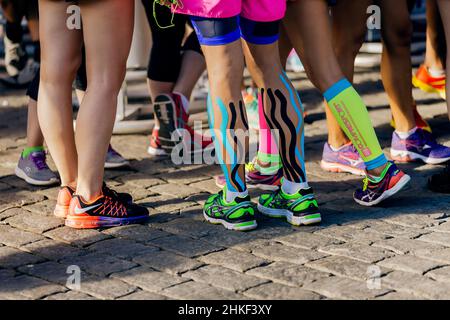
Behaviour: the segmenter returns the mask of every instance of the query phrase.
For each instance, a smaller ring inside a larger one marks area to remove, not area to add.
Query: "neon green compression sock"
[[[42,146],[38,146],[34,147],[28,147],[24,148],[23,152],[22,153],[22,157],[24,158],[28,158],[30,154],[34,152],[38,152],[45,151],[44,147]]]
[[[337,120],[340,126],[352,142],[365,163],[367,170],[371,170],[379,167],[387,163],[387,159],[382,151],[377,137],[373,128],[366,106],[359,95],[348,80],[344,78],[337,82],[327,90],[323,94],[333,114]]]

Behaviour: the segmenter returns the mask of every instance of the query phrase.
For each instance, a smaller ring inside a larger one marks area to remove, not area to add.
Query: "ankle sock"
[[[445,70],[441,69],[429,68],[427,68],[428,73],[433,77],[437,78],[445,76]]]
[[[386,173],[392,164],[393,163],[388,162],[386,166],[383,170],[379,176],[378,176],[367,174],[367,178],[372,182],[375,183],[379,183],[385,177]]]
[[[42,146],[38,146],[34,147],[26,147],[22,152],[22,157],[24,158],[28,158],[31,153],[36,152],[41,152],[45,151],[44,147]]]
[[[406,132],[400,132],[396,130],[395,131],[398,136],[402,139],[406,139],[411,135],[416,132],[417,128],[418,127],[415,127],[410,130]]]
[[[241,192],[234,192],[227,190],[224,191],[225,197],[226,202],[228,203],[232,202],[237,198],[235,197],[243,198],[247,196],[248,196],[248,190],[246,189],[245,191]]]
[[[333,147],[330,143],[329,145],[331,150],[335,152],[338,152],[344,148],[351,144],[351,142],[349,142],[337,148]]]
[[[291,195],[295,194],[300,190],[309,188],[308,182],[297,183],[293,182],[290,181],[284,178],[283,179],[281,189],[285,194]]]
[[[344,78],[337,82],[324,92],[324,96],[332,112],[342,129],[358,151],[366,166],[367,170],[372,170],[385,164],[387,160],[381,149],[379,142],[372,125],[366,106],[359,95],[348,80]]]

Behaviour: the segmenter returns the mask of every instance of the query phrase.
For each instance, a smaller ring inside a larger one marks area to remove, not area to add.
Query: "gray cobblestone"
[[[45,260],[42,258],[17,249],[5,246],[0,247],[0,266],[8,268],[8,267],[12,268],[17,267],[23,265],[36,263]]]
[[[133,261],[160,271],[173,274],[177,274],[185,272],[190,270],[195,269],[203,265],[204,264],[197,260],[189,258],[176,254],[166,251],[160,250],[162,251],[155,251],[146,253],[133,258]]]
[[[392,269],[409,272],[420,274],[423,274],[430,270],[440,266],[440,264],[430,260],[424,259],[409,255],[398,255],[384,260],[378,263],[380,266]]]
[[[8,225],[0,225],[0,243],[11,246],[15,247],[19,247],[23,245],[44,239],[41,235],[18,229],[12,227]]]
[[[43,234],[46,236],[53,239],[81,247],[87,246],[96,242],[109,238],[110,237],[96,230],[90,229],[75,229],[68,227],[63,227],[54,229]]]
[[[373,247],[365,245],[353,243],[346,243],[339,245],[333,245],[329,246],[319,249],[319,251],[329,254],[344,256],[349,258],[368,263],[374,263],[394,255],[394,253],[384,249],[380,248]]]
[[[182,276],[194,280],[198,282],[203,282],[210,285],[221,288],[233,291],[240,291],[245,290],[263,283],[268,281],[256,277],[245,274],[240,273],[230,269],[219,266],[212,265],[208,265],[184,274]]]
[[[315,270],[304,266],[290,263],[286,262],[275,262],[269,265],[249,270],[246,274],[252,275],[258,277],[289,286],[296,286],[300,287],[305,285],[305,284],[313,282],[323,278],[329,277],[330,273]]]
[[[317,300],[321,298],[321,296],[315,293],[299,288],[292,287],[274,283],[267,283],[250,289],[244,292],[244,296],[245,295],[251,298],[257,299],[268,300]]]
[[[196,241],[192,239],[186,237],[174,236],[176,235],[157,239],[151,241],[150,243],[154,245],[162,248],[169,251],[188,257],[193,257],[202,255],[219,250],[222,248],[205,242]]]
[[[213,264],[223,266],[236,271],[241,272],[263,265],[268,263],[268,261],[255,256],[251,254],[247,254],[240,251],[235,250],[231,249],[225,249],[227,250],[211,253],[202,257],[198,260],[205,262],[207,264]]]
[[[204,283],[198,282],[190,281],[173,286],[163,290],[161,293],[173,299],[194,300],[239,300],[243,298],[243,296],[232,291],[227,290],[213,287]]]
[[[435,250],[443,247],[438,245],[432,244],[428,244],[424,242],[414,239],[407,239],[394,238],[375,242],[373,245],[374,247],[383,248],[390,250],[396,253],[403,254],[409,253],[414,254],[419,251],[424,250]]]
[[[268,260],[289,262],[299,264],[303,264],[307,262],[319,259],[326,256],[326,254],[314,251],[287,246],[279,243],[269,243],[268,245],[260,246],[255,247],[251,250],[254,255],[261,257]]]

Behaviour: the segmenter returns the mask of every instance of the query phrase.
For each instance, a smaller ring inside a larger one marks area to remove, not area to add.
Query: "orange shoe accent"
[[[446,76],[436,77],[432,77],[429,73],[427,69],[423,64],[418,69],[416,73],[412,78],[412,84],[423,91],[430,93],[438,93],[445,100],[445,94]]]
[[[419,113],[417,109],[417,105],[414,104],[413,109],[414,116],[416,124],[417,127],[427,131],[431,133],[432,131],[431,127],[430,126],[427,121],[423,119],[423,118]],[[396,126],[395,121],[392,116],[390,124],[395,130]]]
[[[68,187],[64,185],[60,190],[58,194],[57,201],[54,211],[54,215],[57,217],[62,218],[66,218],[69,212],[69,209],[70,205],[73,195],[74,191]]]
[[[402,178],[406,174],[403,171],[399,170],[399,172],[395,175],[391,176],[391,180],[390,178],[388,189],[390,189],[394,187]]]

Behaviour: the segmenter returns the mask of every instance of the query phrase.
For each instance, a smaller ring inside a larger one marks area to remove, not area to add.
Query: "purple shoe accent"
[[[321,164],[322,169],[332,172],[343,172],[350,173],[356,175],[365,175],[365,171],[366,167],[363,161],[353,144],[349,143],[345,145],[337,151],[333,151],[328,143],[325,143],[324,145]]]
[[[44,151],[35,151],[30,154],[27,158],[20,157],[17,167],[15,169],[15,174],[20,178],[24,180],[31,185],[44,186],[56,184],[59,181],[55,173],[50,170],[46,162],[46,155]]]
[[[435,140],[431,133],[422,129],[419,128],[406,139],[401,139],[397,133],[393,131],[391,146],[391,150],[390,150],[392,159],[399,162],[410,162],[420,160],[428,164],[438,164],[446,162],[450,159],[450,148],[440,144]]]

